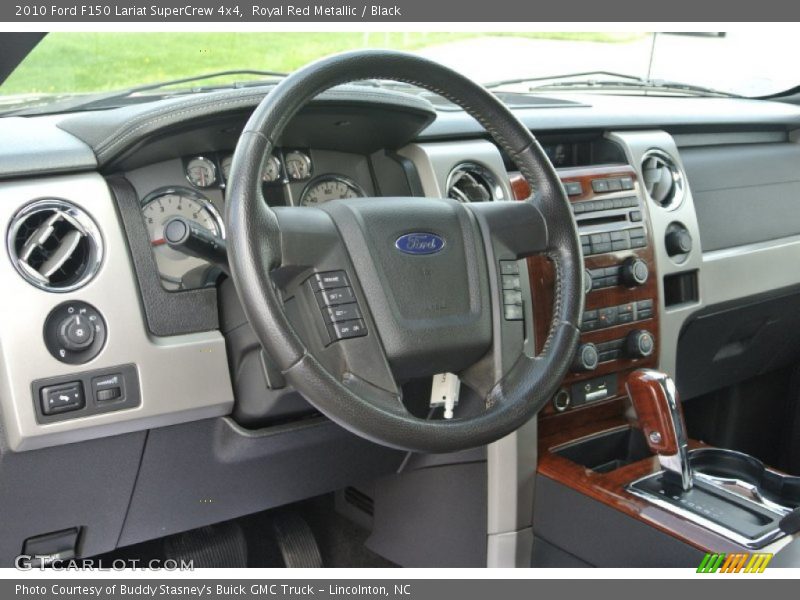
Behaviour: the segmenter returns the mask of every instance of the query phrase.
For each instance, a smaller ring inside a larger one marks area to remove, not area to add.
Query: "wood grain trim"
[[[645,371],[635,371],[628,376],[627,383],[628,393],[637,416],[639,424],[647,438],[650,449],[655,453],[661,455],[676,455],[679,450],[676,438],[676,432],[671,416],[666,393],[656,377]],[[680,414],[680,418],[683,419],[682,407],[679,402],[677,408]]]

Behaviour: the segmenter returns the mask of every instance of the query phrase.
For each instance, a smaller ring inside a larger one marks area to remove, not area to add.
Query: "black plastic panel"
[[[678,341],[676,383],[682,399],[687,399],[746,380],[759,374],[769,372],[800,358],[800,288],[791,288],[767,294],[709,307],[692,315],[684,326]]]
[[[0,529],[0,567],[12,567],[14,559],[21,551],[25,540],[35,536],[76,527],[81,528],[78,551],[79,556],[92,556],[115,549],[120,534],[134,484],[146,435],[145,431],[38,450],[16,453],[5,450],[0,455],[0,514],[2,518]]]
[[[692,192],[704,252],[782,238],[800,233],[800,145],[792,143],[776,143],[686,148],[680,151]]]
[[[164,289],[161,282],[142,215],[139,199],[133,187],[124,177],[116,176],[108,179],[109,187],[116,200],[127,238],[144,308],[149,331],[156,336],[168,336],[212,330],[219,328],[216,288],[208,288],[171,292]]]
[[[310,419],[296,424],[251,431],[240,428],[231,419],[221,418],[150,430],[135,490],[119,545],[128,545],[252,513],[326,493],[394,472],[400,464],[404,453],[379,446],[355,436],[324,418]]]

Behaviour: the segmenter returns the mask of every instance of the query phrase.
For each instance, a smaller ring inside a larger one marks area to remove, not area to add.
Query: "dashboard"
[[[5,257],[0,263],[0,408],[3,424],[3,489],[32,485],[26,512],[38,514],[44,531],[33,531],[17,505],[0,495],[12,542],[0,541],[0,556],[14,556],[28,536],[88,523],[85,551],[90,554],[341,488],[351,481],[395,472],[404,455],[358,439],[328,422],[287,386],[260,349],[228,278],[211,263],[175,251],[164,240],[164,226],[175,216],[195,222],[213,237],[225,240],[224,208],[233,149],[250,113],[268,90],[248,89],[199,94],[94,113],[0,120],[0,215],[6,237]],[[800,273],[784,266],[800,261],[800,225],[797,220],[800,108],[782,103],[733,99],[589,96],[543,107],[514,108],[516,114],[543,142],[569,195],[583,244],[587,286],[580,354],[545,416],[577,413],[620,397],[626,372],[648,365],[676,374],[688,398],[767,367],[764,356],[783,363],[798,358],[796,346],[769,353],[760,342],[774,340],[774,326],[796,328],[785,312],[756,312],[737,340],[723,338],[713,321],[736,305],[800,285]],[[392,91],[351,87],[329,91],[296,117],[273,155],[263,157],[262,194],[271,206],[309,206],[347,197],[448,196],[466,201],[506,201],[529,194],[509,162],[476,122],[460,111],[438,111],[422,98]],[[490,487],[489,505],[506,507],[491,514],[490,533],[515,529],[505,520],[518,513],[496,489],[524,489],[508,473],[536,473],[536,454],[525,432],[484,451],[493,479],[509,484]],[[544,340],[553,276],[546,263],[532,262],[509,280],[509,302],[530,331],[529,348],[534,353]],[[52,511],[47,480],[58,483],[65,512]],[[198,505],[198,489],[216,501]],[[96,504],[120,508],[97,516]],[[35,234],[43,243],[25,245]],[[52,396],[56,407],[41,404]]]

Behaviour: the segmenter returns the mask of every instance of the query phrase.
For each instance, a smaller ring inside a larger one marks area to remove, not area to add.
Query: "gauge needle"
[[[151,245],[154,246],[158,246],[163,245],[167,242],[164,238],[159,238],[151,241]]]

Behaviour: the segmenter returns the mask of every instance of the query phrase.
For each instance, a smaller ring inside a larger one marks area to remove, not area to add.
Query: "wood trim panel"
[[[633,331],[644,328],[656,337],[656,348],[652,355],[644,359],[634,359],[624,358],[599,364],[596,370],[586,373],[569,373],[564,381],[561,389],[569,389],[573,384],[613,373],[617,374],[617,390],[603,402],[626,396],[624,384],[627,377],[633,370],[640,368],[655,368],[659,364],[658,353],[659,314],[658,309],[658,274],[655,260],[654,237],[649,221],[646,203],[641,193],[634,169],[627,165],[609,165],[597,167],[582,167],[558,170],[563,183],[579,182],[583,192],[579,195],[570,196],[571,203],[636,195],[640,198],[640,209],[643,217],[640,225],[644,227],[647,247],[584,257],[586,269],[596,269],[619,265],[626,259],[634,257],[644,260],[649,270],[649,277],[644,285],[632,288],[618,286],[590,291],[585,298],[585,310],[616,306],[647,299],[653,300],[653,315],[650,319],[614,326],[606,329],[584,332],[581,336],[581,342],[600,343],[624,338]],[[547,329],[552,319],[554,295],[554,271],[552,263],[544,256],[536,256],[528,259],[529,274],[533,304],[534,331],[536,342],[536,351],[540,352],[548,333]],[[634,182],[634,190],[598,194],[593,192],[592,181],[596,179],[621,177],[630,177]],[[527,198],[530,194],[530,187],[523,176],[511,173],[510,177],[512,189],[517,199]],[[546,416],[557,412],[549,403],[541,413]]]

